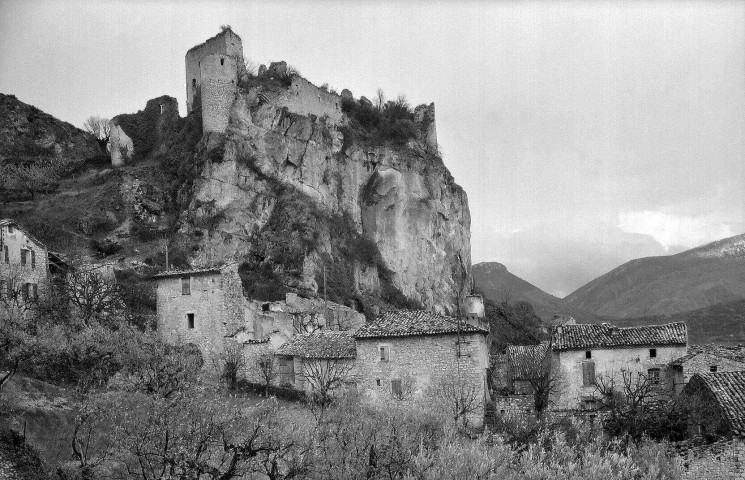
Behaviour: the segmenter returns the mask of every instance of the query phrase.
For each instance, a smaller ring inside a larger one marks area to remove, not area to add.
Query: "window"
[[[655,348],[653,348],[649,350],[649,357],[652,358],[656,358],[657,356],[657,352]]]
[[[29,252],[25,249],[21,249],[21,265],[26,265],[27,261],[27,252]]]
[[[224,65],[224,58],[221,58],[220,63],[222,65]]]
[[[5,263],[9,263],[9,250],[7,245],[6,244],[3,248],[4,252],[4,259]]]
[[[35,251],[31,250],[30,249],[31,259],[31,268],[34,269],[35,269],[36,263],[35,255]]]
[[[195,88],[196,88],[196,79],[193,79],[192,82],[192,87]]]
[[[181,280],[182,291],[182,295],[190,295],[190,277],[182,277]]]
[[[713,365],[711,366],[710,367],[710,372],[717,372],[718,368],[718,366],[717,365]]]
[[[592,386],[596,385],[595,368],[595,362],[582,362],[583,380],[583,386],[587,387],[588,386]]]
[[[190,329],[194,329],[194,324],[195,324],[194,320],[195,316],[194,313],[188,313],[187,316],[187,328]]]
[[[649,369],[648,372],[648,376],[649,380],[652,385],[659,385],[660,383],[660,370],[659,368],[655,368],[653,369]]]
[[[389,361],[390,347],[389,345],[380,345],[379,348],[380,357],[380,361],[387,362]]]
[[[9,234],[13,234],[14,232],[14,227],[11,225],[9,225],[8,228],[8,232]]]
[[[402,388],[402,384],[401,379],[392,379],[391,382],[391,393],[393,397],[397,399],[401,399],[403,395]]]
[[[381,386],[381,381],[380,379],[376,379],[376,384],[377,386]]]
[[[22,297],[24,300],[28,300],[31,288],[30,289],[31,284],[29,283],[24,283],[22,287]]]
[[[585,358],[587,359],[591,359],[592,357],[591,351],[586,351],[585,354]]]
[[[164,108],[163,104],[158,105],[160,106],[160,113],[162,114],[164,112]]]

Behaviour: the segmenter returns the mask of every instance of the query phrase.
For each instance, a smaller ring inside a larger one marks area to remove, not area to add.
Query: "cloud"
[[[620,213],[618,227],[625,232],[649,235],[659,242],[667,250],[674,246],[682,246],[690,248],[735,235],[730,224],[722,221],[716,214],[694,216],[686,215],[677,215],[660,211],[643,210],[645,211],[629,211]]]

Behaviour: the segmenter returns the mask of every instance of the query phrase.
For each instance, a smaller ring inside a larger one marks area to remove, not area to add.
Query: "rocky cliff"
[[[315,292],[324,291],[324,269],[328,293],[343,297],[364,294],[407,301],[440,311],[453,311],[456,295],[470,269],[470,217],[466,193],[455,182],[439,156],[416,138],[406,143],[379,142],[375,144],[358,140],[346,117],[340,122],[309,114],[301,115],[275,103],[265,87],[255,86],[240,89],[230,111],[229,124],[225,134],[206,133],[196,152],[203,165],[191,189],[188,214],[182,217],[181,234],[192,243],[194,263],[210,263],[230,257],[247,260],[243,271],[255,282],[277,281],[280,287]]]

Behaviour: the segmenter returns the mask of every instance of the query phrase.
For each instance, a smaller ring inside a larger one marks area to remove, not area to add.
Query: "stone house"
[[[12,315],[22,315],[31,310],[36,301],[49,287],[49,254],[44,244],[34,237],[14,221],[10,219],[0,219],[0,317]]]
[[[675,393],[679,394],[694,374],[724,372],[745,370],[745,347],[739,346],[731,347],[715,345],[704,345],[702,346],[691,346],[686,355],[672,361],[670,365],[672,369]]]
[[[372,323],[367,324],[356,332],[356,364],[355,373],[358,391],[372,398],[386,398],[411,399],[425,396],[434,398],[452,384],[460,385],[477,396],[478,404],[468,418],[470,426],[479,426],[483,424],[485,404],[488,400],[487,373],[489,358],[487,338],[489,331],[471,317],[460,322],[454,318],[425,311],[400,310],[383,313]]]
[[[304,299],[295,294],[287,294],[284,301],[267,302],[245,298],[237,264],[230,264],[201,269],[166,271],[151,277],[157,284],[157,328],[160,335],[171,342],[193,343],[199,347],[207,365],[211,365],[225,354],[228,348],[239,348],[242,352],[246,368],[245,375],[250,381],[261,382],[253,368],[260,357],[274,351],[296,334],[308,333],[323,328],[334,330],[354,330],[364,324],[364,316],[351,308],[318,299]]]
[[[551,401],[556,409],[585,409],[594,407],[598,396],[597,385],[598,376],[617,376],[622,370],[643,375],[654,385],[659,385],[659,394],[673,395],[673,380],[669,363],[687,354],[687,328],[683,322],[669,324],[622,328],[610,325],[568,324],[554,327],[551,342],[552,361],[560,370],[562,385]]]
[[[688,401],[688,412],[689,432],[694,437],[721,438],[714,443],[684,449],[681,453],[681,467],[683,478],[690,479],[706,478],[710,480],[731,479],[745,479],[745,371],[710,373],[694,374],[681,393],[681,398]]]
[[[275,357],[277,372],[274,383],[304,391],[308,394],[324,389],[331,391],[346,386],[354,385],[355,381],[353,371],[355,364],[356,353],[355,340],[353,334],[347,331],[320,330],[310,333],[300,334],[293,337],[276,350]]]

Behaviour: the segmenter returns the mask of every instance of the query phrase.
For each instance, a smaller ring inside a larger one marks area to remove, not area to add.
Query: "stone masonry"
[[[48,253],[46,247],[12,220],[8,219],[0,219],[0,295],[7,295],[11,291],[18,298],[18,302],[6,302],[0,303],[0,318],[13,312],[3,310],[3,305],[15,303],[23,311],[28,304],[24,302],[23,297],[43,296],[49,285],[49,276]]]
[[[228,28],[217,35],[209,39],[203,43],[192,48],[185,55],[186,77],[187,112],[192,112],[194,105],[194,100],[202,84],[201,70],[200,63],[203,58],[211,54],[218,54],[235,59],[236,65],[241,66],[243,62],[242,39]]]
[[[204,132],[211,132],[224,133],[228,125],[231,107],[234,101],[237,90],[237,58],[220,54],[211,54],[204,57],[200,62],[202,123]]]
[[[745,479],[745,439],[737,437],[730,440],[708,445],[685,449],[679,453],[679,463],[682,474],[681,478],[685,480],[696,480],[700,479],[713,480],[728,480]]]

